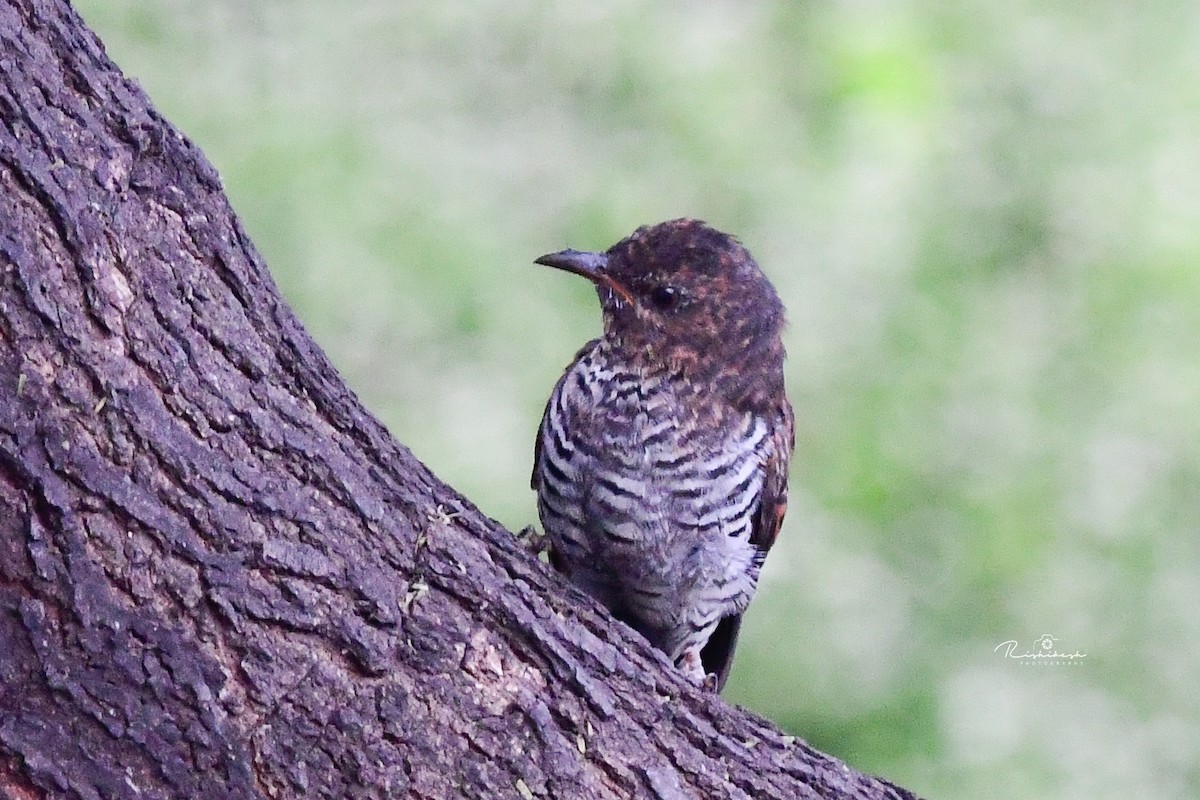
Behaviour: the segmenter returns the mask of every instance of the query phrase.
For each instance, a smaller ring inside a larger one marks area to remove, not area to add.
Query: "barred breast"
[[[753,520],[764,485],[764,466],[773,443],[766,420],[752,413],[705,413],[709,406],[685,394],[689,389],[671,374],[647,374],[614,360],[601,342],[586,349],[555,387],[543,419],[534,478],[540,515],[558,563],[576,585],[587,591],[676,660],[686,651],[702,648],[722,618],[742,612],[753,596],[764,553],[751,543]]]

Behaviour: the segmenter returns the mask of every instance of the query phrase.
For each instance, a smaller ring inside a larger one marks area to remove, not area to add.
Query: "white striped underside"
[[[595,348],[574,365],[552,394],[542,431],[538,510],[548,534],[576,584],[627,617],[674,660],[688,650],[703,647],[721,617],[744,610],[753,595],[762,558],[749,542],[753,517],[763,488],[765,462],[772,442],[765,421],[747,413],[716,431],[696,424],[695,418],[679,414],[669,379],[624,373],[607,368]]]

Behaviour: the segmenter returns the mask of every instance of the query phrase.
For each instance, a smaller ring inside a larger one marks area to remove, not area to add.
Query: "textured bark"
[[[0,5],[0,791],[2,797],[661,797],[912,797],[907,792],[861,774],[683,680],[654,650],[559,581],[506,532],[429,473],[366,412],[292,316],[228,205],[215,172],[193,145],[154,112],[139,89],[122,77],[69,6],[57,0],[3,0]]]

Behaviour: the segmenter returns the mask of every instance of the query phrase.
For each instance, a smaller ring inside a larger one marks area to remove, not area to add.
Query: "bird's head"
[[[677,370],[703,372],[709,364],[731,365],[764,359],[782,363],[781,333],[784,323],[783,307],[774,289],[747,250],[736,239],[694,219],[679,219],[640,228],[604,252],[561,251],[540,257],[535,262],[584,276],[595,284],[603,312],[605,337],[629,352]]]

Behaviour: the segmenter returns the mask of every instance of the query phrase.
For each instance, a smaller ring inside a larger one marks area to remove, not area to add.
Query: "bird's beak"
[[[605,272],[608,256],[604,253],[578,251],[569,249],[545,255],[535,259],[534,263],[549,266],[582,276],[597,285],[603,286],[609,289],[624,301],[632,305],[633,297],[629,290]]]

